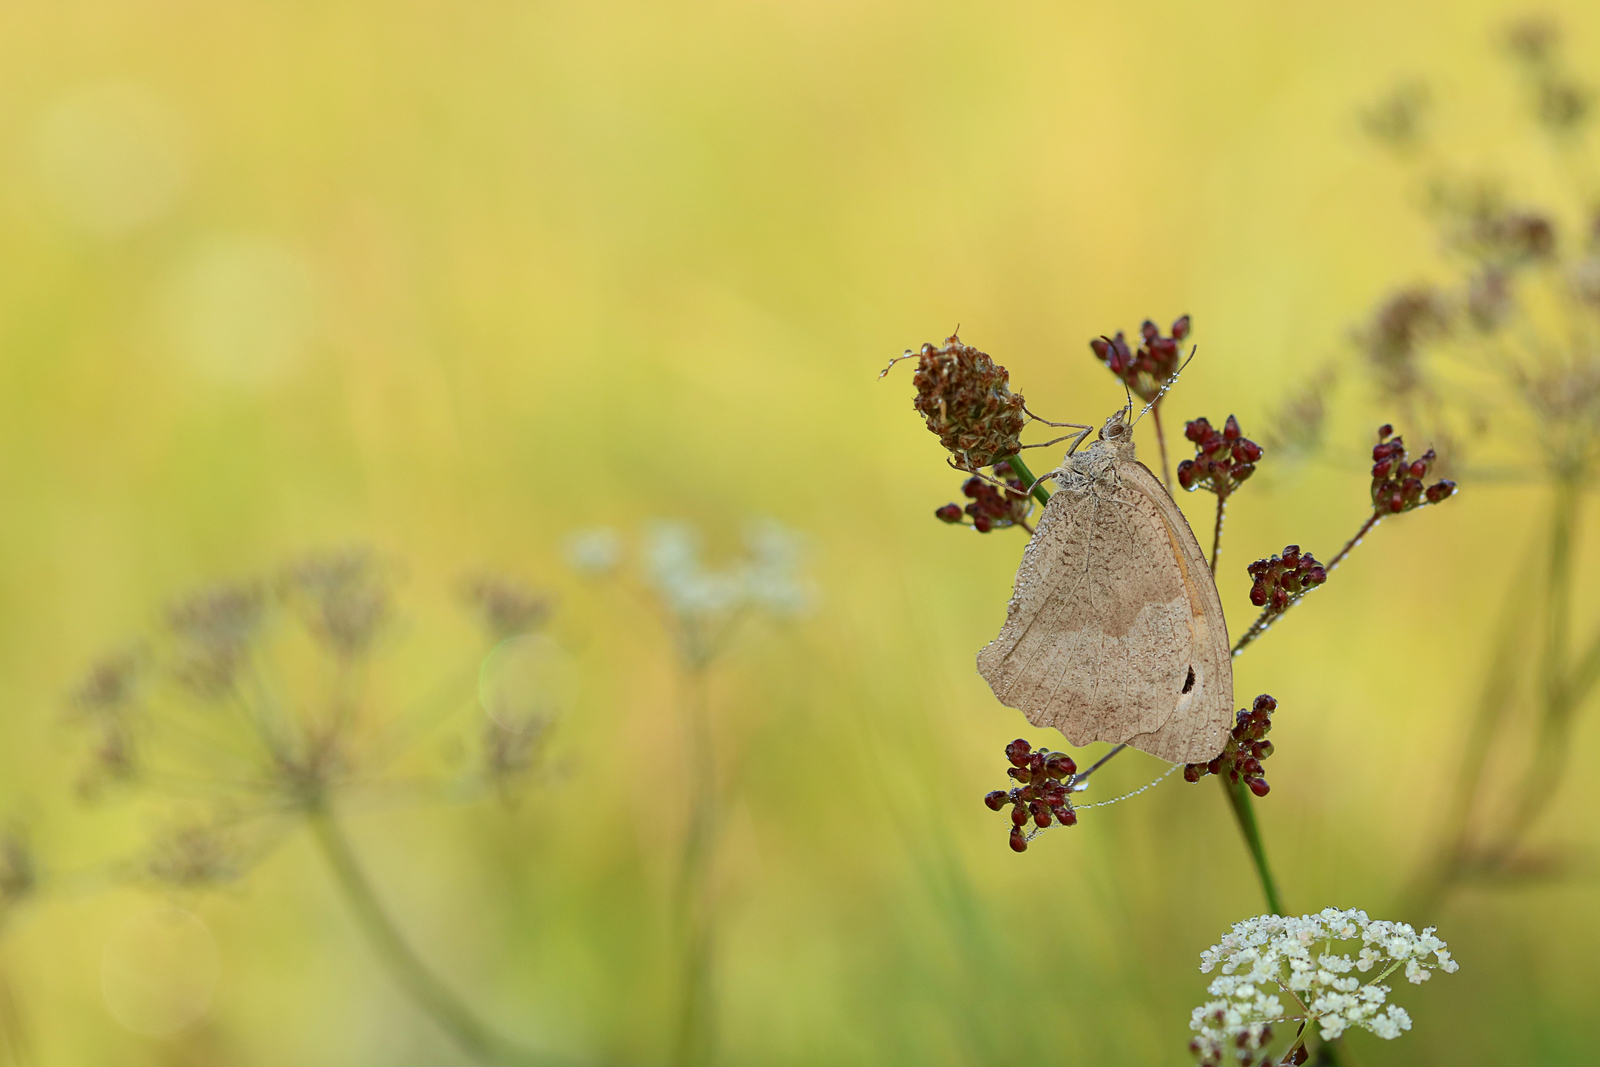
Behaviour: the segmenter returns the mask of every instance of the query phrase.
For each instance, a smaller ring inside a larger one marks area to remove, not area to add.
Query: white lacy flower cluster
[[[700,556],[698,532],[683,522],[656,522],[647,529],[643,556],[649,580],[671,611],[682,618],[710,619],[743,608],[760,608],[784,617],[803,611],[809,597],[798,576],[801,552],[799,536],[773,521],[752,525],[745,534],[748,556],[721,570],[707,569]]]
[[[1242,1063],[1254,1062],[1262,1045],[1271,1037],[1271,1023],[1315,1022],[1327,1041],[1356,1026],[1391,1040],[1412,1026],[1405,1009],[1386,1002],[1391,989],[1379,982],[1400,968],[1411,983],[1425,982],[1435,968],[1451,974],[1459,968],[1432,927],[1418,933],[1408,924],[1371,920],[1364,911],[1331,909],[1302,917],[1260,916],[1236,924],[1220,943],[1201,953],[1201,972],[1221,971],[1208,990],[1214,999],[1194,1009],[1190,1026],[1198,1033],[1190,1047],[1202,1064],[1219,1064],[1230,1055]],[[1355,957],[1334,950],[1361,944]],[[1358,976],[1372,974],[1365,984]]]
[[[755,609],[782,618],[804,613],[813,597],[801,574],[803,539],[799,534],[771,520],[752,524],[745,532],[746,555],[723,568],[711,569],[703,563],[698,532],[687,523],[658,521],[646,527],[641,556],[645,579],[677,624],[690,656],[703,660],[730,624]],[[567,559],[578,571],[597,576],[612,572],[623,562],[623,539],[612,529],[596,528],[578,531],[566,540]]]

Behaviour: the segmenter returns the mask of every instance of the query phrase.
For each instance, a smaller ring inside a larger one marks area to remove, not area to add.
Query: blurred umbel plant
[[[1050,422],[1036,416],[1010,387],[1010,374],[990,357],[952,336],[941,346],[926,344],[898,359],[917,359],[915,408],[952,456],[949,464],[969,473],[962,489],[974,501],[964,509],[977,533],[1015,526],[1032,536],[1033,502],[1049,505],[1050,495],[1019,454],[1026,449],[1056,444],[1065,437],[1031,446],[1020,443],[1028,422],[1079,427],[1069,451],[1075,451],[1090,432],[1079,424]],[[1431,449],[1414,458],[1390,425],[1383,425],[1372,450],[1370,492],[1355,531],[1325,565],[1298,545],[1242,568],[1249,579],[1248,597],[1261,613],[1231,648],[1235,658],[1258,641],[1283,615],[1323,583],[1382,520],[1446,501],[1457,491],[1452,480],[1428,481],[1436,456]],[[1034,748],[1020,737],[1004,748],[1013,788],[988,792],[983,801],[992,811],[1008,810],[1010,848],[1020,854],[1046,829],[1077,825],[1081,811],[1117,803],[1160,783],[1180,765],[1130,795],[1090,804],[1075,804],[1072,797],[1088,788],[1090,776],[1129,747],[1120,743],[1083,771],[1069,754]],[[1238,714],[1222,751],[1208,762],[1182,765],[1183,777],[1189,784],[1214,775],[1221,786],[1249,853],[1271,915],[1251,923],[1290,925],[1257,822],[1253,805],[1271,792],[1262,764],[1275,750],[1269,734],[1279,701],[1263,693]],[[1226,504],[1253,476],[1266,453],[1230,414],[1219,427],[1203,416],[1187,421],[1183,436],[1195,450],[1177,466],[1176,485],[1188,492],[1207,492],[1216,499],[1209,565],[1218,574]],[[1302,1005],[1300,1015],[1285,1015],[1274,1000],[1248,1017],[1227,1006],[1220,1021],[1207,1005],[1208,1028],[1192,1049],[1202,1063],[1220,1063],[1225,1056],[1242,1064],[1266,1063],[1265,1045],[1270,1036],[1258,1024],[1295,1018],[1302,1024],[1281,1063],[1305,1062],[1306,1024],[1321,1019],[1324,1061],[1340,1063],[1339,1035],[1328,1000]],[[1177,344],[1191,334],[1192,320],[1183,314],[1165,337],[1152,320],[1141,325],[1144,346],[1134,353],[1121,332],[1091,341],[1092,354],[1112,372],[1130,396],[1137,392],[1153,415],[1180,372]],[[935,510],[938,519],[963,526],[961,509],[951,503]],[[1397,1036],[1403,1012],[1385,1017],[1382,1036]],[[1345,996],[1344,979],[1329,982],[1330,996]],[[1361,1011],[1340,1009],[1349,1021],[1368,1018]],[[1162,466],[1168,466],[1162,434]],[[1363,995],[1375,998],[1380,986]]]
[[[1581,579],[1575,554],[1585,492],[1600,467],[1600,190],[1593,153],[1596,93],[1568,69],[1557,24],[1530,18],[1507,27],[1499,39],[1527,120],[1548,152],[1561,188],[1548,203],[1525,200],[1524,181],[1480,175],[1459,164],[1447,139],[1434,136],[1429,94],[1420,84],[1403,88],[1367,112],[1365,128],[1412,170],[1444,252],[1444,281],[1408,284],[1385,296],[1356,335],[1375,391],[1438,441],[1441,463],[1480,479],[1537,484],[1546,492],[1545,518],[1526,567],[1505,598],[1491,662],[1467,734],[1462,759],[1437,849],[1415,879],[1412,904],[1424,909],[1460,883],[1502,882],[1555,875],[1565,867],[1562,856],[1530,849],[1525,839],[1557,796],[1567,769],[1572,731],[1600,679],[1600,626],[1579,637],[1571,591]]]
[[[437,694],[403,709],[390,708],[376,677],[397,622],[394,567],[363,547],[298,558],[272,575],[208,587],[170,605],[162,630],[140,645],[108,655],[88,672],[71,699],[72,717],[94,738],[92,757],[78,787],[89,798],[139,793],[156,803],[162,826],[142,858],[123,867],[123,876],[149,884],[194,891],[243,878],[286,834],[308,828],[364,936],[403,991],[473,1060],[490,1064],[556,1062],[518,1046],[491,1027],[426,964],[384,909],[341,824],[338,810],[362,798],[415,794],[425,799],[463,799],[491,795],[508,801],[540,771],[543,749],[557,709],[547,694],[530,690],[514,699],[503,677],[552,641],[538,633],[550,616],[550,602],[541,592],[500,577],[481,577],[464,584],[463,597],[482,623],[488,655],[455,672]],[[482,722],[475,740],[476,765],[467,771],[395,766],[423,741],[463,729],[459,713],[473,701],[475,672]]]
[[[674,886],[672,905],[678,966],[676,1029],[668,1060],[675,1067],[710,1063],[715,1057],[717,1041],[716,967],[718,903],[712,889],[723,814],[730,801],[725,783],[733,756],[718,753],[709,697],[709,674],[746,625],[758,619],[787,620],[806,612],[814,596],[801,574],[803,544],[800,535],[771,520],[751,524],[744,533],[745,554],[716,569],[705,564],[698,530],[684,522],[658,521],[647,525],[635,563],[624,551],[624,540],[614,529],[598,528],[576,531],[567,541],[568,560],[576,570],[596,578],[622,577],[623,570],[631,570],[631,583],[645,590],[671,636],[675,652],[689,791],[687,819]]]

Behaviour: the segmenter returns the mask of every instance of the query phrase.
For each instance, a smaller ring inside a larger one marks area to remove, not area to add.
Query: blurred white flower
[[[180,264],[168,283],[166,310],[169,329],[177,349],[196,371],[214,380],[234,386],[260,387],[285,376],[301,362],[314,333],[316,314],[315,287],[311,271],[303,256],[283,241],[264,235],[239,234],[209,238]]]
[[[751,557],[746,569],[745,581],[747,597],[754,603],[781,617],[800,615],[809,608],[813,599],[811,588],[801,580],[800,569],[804,554],[804,536],[773,520],[767,519],[750,524],[745,538]]]
[[[570,566],[582,573],[595,576],[605,575],[615,570],[621,561],[622,551],[622,539],[615,530],[605,527],[595,527],[575,531],[566,538],[564,544],[565,555]]]
[[[188,181],[187,151],[180,118],[158,97],[140,85],[113,82],[81,86],[62,97],[41,116],[36,143],[37,175],[43,191],[65,219],[85,231],[111,238],[131,233],[172,210]]]
[[[803,536],[772,520],[755,521],[745,530],[746,553],[721,567],[709,567],[703,558],[700,534],[692,525],[681,521],[657,520],[645,525],[640,559],[644,580],[671,617],[687,658],[701,665],[713,656],[738,621],[757,611],[779,618],[795,617],[809,608],[814,598],[810,585],[802,579]],[[575,570],[596,575],[612,572],[620,563],[623,543],[616,532],[606,527],[576,531],[565,540],[566,557]]]
[[[1201,972],[1222,972],[1209,986],[1211,1000],[1193,1010],[1190,1027],[1199,1034],[1189,1045],[1201,1064],[1220,1065],[1227,1059],[1245,1066],[1255,1062],[1272,1035],[1271,1024],[1288,1022],[1317,1023],[1323,1040],[1332,1040],[1354,1026],[1391,1040],[1412,1026],[1405,1009],[1388,1003],[1389,987],[1378,983],[1402,966],[1408,981],[1420,984],[1436,969],[1451,973],[1459,968],[1431,926],[1419,934],[1407,924],[1370,920],[1364,911],[1331,909],[1302,917],[1261,916],[1237,923],[1221,942],[1201,954]],[[1334,952],[1337,943],[1360,941],[1358,957]],[[1350,972],[1365,973],[1381,968],[1365,985]]]

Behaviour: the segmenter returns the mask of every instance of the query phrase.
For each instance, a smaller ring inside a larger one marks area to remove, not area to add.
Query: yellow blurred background
[[[1234,634],[1252,619],[1244,564],[1298,542],[1326,559],[1363,519],[1371,428],[1388,416],[1359,377],[1349,331],[1391,286],[1437,273],[1437,254],[1407,173],[1361,138],[1357,110],[1407,76],[1431,80],[1453,149],[1538,194],[1549,182],[1493,36],[1521,7],[1493,2],[981,4],[767,0],[704,3],[55,0],[0,7],[0,486],[0,804],[28,830],[41,878],[0,935],[8,1056],[26,1064],[444,1064],[468,1062],[398,991],[360,936],[304,832],[291,833],[246,877],[208,891],[168,890],[126,873],[170,806],[82,802],[73,790],[83,748],[63,709],[86,664],[158,626],[163,605],[197,583],[266,570],[305,550],[360,542],[403,564],[402,619],[375,665],[397,700],[481,656],[456,597],[461,574],[492,567],[556,591],[551,634],[576,655],[582,684],[554,739],[555,772],[514,805],[354,796],[342,813],[357,853],[416,948],[487,1020],[524,1043],[611,1063],[666,1063],[676,994],[667,908],[688,793],[671,637],[627,583],[583,581],[562,560],[570,531],[676,517],[702,528],[713,560],[735,554],[746,519],[767,515],[805,533],[816,605],[804,620],[745,627],[711,671],[712,720],[729,801],[716,867],[718,1055],[721,1064],[1181,1063],[1204,983],[1197,954],[1264,905],[1219,790],[1177,780],[1013,854],[981,795],[1004,784],[1005,741],[1053,742],[993,700],[972,659],[1001,621],[1023,535],[952,530],[931,517],[960,484],[910,406],[909,367],[876,381],[889,357],[952,332],[995,356],[1041,415],[1095,422],[1123,400],[1087,349],[1090,336],[1192,313],[1201,354],[1168,402],[1169,419],[1236,414],[1252,435],[1328,361],[1346,366],[1327,464],[1264,472],[1232,505],[1220,585]],[[1396,910],[1438,828],[1504,593],[1547,505],[1541,487],[1463,481],[1460,498],[1383,526],[1321,592],[1238,662],[1236,698],[1278,697],[1271,795],[1256,806],[1291,910],[1349,907],[1441,928],[1462,970],[1400,994],[1417,1027],[1397,1042],[1350,1038],[1357,1064],[1592,1063],[1600,1011],[1600,903],[1590,876],[1459,891],[1426,916]],[[1580,858],[1599,846],[1593,716],[1574,735],[1573,768],[1536,838]],[[1600,79],[1600,10],[1556,5],[1576,68]],[[1095,796],[1136,788],[1162,767],[1137,753],[1106,768]],[[1581,634],[1598,599],[1591,567],[1575,586]],[[1203,499],[1183,498],[1197,529],[1209,526]]]

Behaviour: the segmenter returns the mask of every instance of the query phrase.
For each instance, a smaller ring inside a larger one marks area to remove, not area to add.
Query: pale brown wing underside
[[[980,652],[977,666],[1001,702],[1024,712],[1032,724],[1058,728],[1076,746],[1096,741],[1123,742],[1172,762],[1203,762],[1220,754],[1233,723],[1231,657],[1222,607],[1207,563],[1182,513],[1150,471],[1137,461],[1117,464],[1118,485],[1078,493],[1059,491],[1051,497],[1020,565],[1006,621],[1000,635]]]

